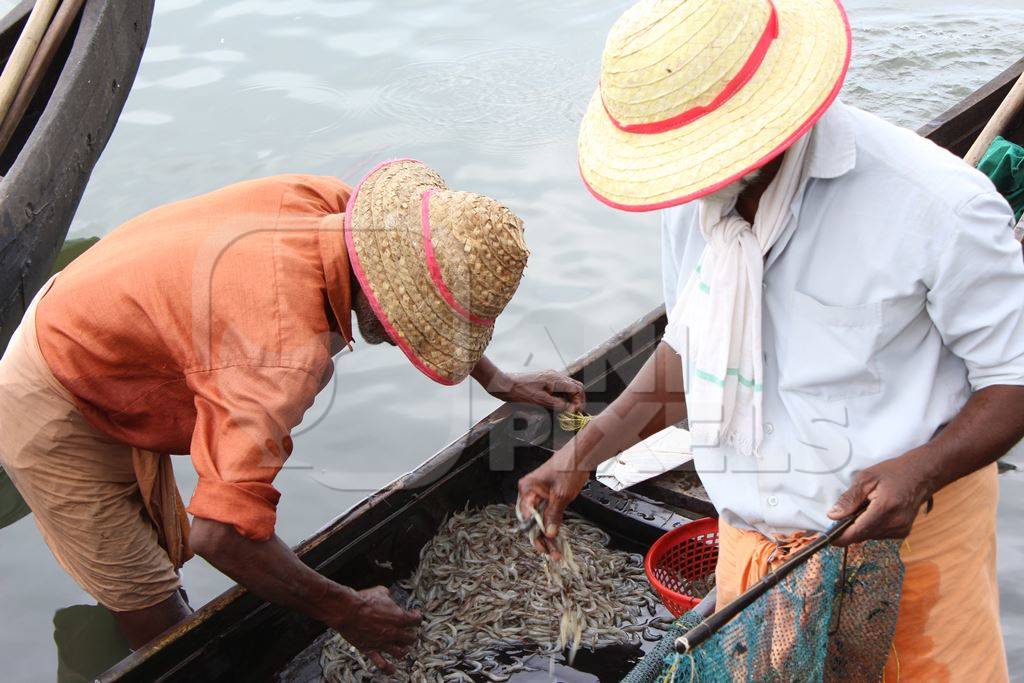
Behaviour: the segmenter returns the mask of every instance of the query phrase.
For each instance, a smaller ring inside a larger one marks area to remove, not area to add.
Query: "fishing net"
[[[852,546],[845,558],[843,549],[828,547],[815,554],[689,654],[676,654],[673,641],[701,622],[700,616],[690,611],[677,620],[663,638],[624,679],[625,683],[686,683],[692,681],[879,681],[891,649],[901,592],[903,565],[899,558],[899,541],[881,541]]]
[[[1024,214],[1024,147],[1001,137],[997,136],[978,164],[978,169],[985,173],[993,182],[1000,193],[1005,197],[1015,213],[1015,220],[1020,220]]]

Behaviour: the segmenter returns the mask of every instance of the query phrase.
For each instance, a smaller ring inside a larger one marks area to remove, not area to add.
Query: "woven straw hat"
[[[354,189],[345,216],[345,235],[351,265],[362,289],[387,332],[417,368],[441,384],[456,384],[466,377],[479,360],[491,338],[494,320],[502,311],[518,287],[529,254],[523,238],[522,221],[506,207],[485,196],[448,189],[440,175],[417,160],[403,159],[377,165]]]
[[[851,45],[849,22],[839,0],[642,0],[624,13],[609,33],[603,54],[600,86],[589,104],[579,134],[579,166],[584,181],[595,197],[615,208],[640,212],[681,204],[725,186],[773,159],[812,127],[838,95],[849,64]]]

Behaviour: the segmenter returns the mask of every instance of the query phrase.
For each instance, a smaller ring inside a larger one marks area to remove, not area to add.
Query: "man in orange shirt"
[[[274,533],[279,493],[271,483],[293,448],[289,434],[333,374],[332,356],[352,342],[352,313],[366,342],[396,344],[419,370],[441,384],[455,384],[470,374],[497,398],[575,411],[584,400],[581,384],[553,371],[507,376],[483,356],[496,319],[516,290],[528,257],[520,219],[491,198],[448,189],[439,175],[419,162],[402,160],[379,165],[353,190],[333,177],[281,176],[247,182],[149,211],[116,229],[62,272],[38,294],[0,362],[0,461],[33,511],[48,545],[70,575],[113,614],[135,648],[188,615],[176,569],[195,552],[261,597],[312,616],[334,628],[386,669],[381,653],[401,654],[414,640],[418,615],[396,606],[384,588],[357,591],[338,585],[305,566]],[[195,517],[190,529],[170,468],[169,453],[190,453],[200,479],[187,510]]]

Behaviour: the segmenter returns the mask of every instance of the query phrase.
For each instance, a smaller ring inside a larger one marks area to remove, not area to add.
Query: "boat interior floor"
[[[512,468],[502,468],[502,454],[493,453],[466,464],[475,471],[440,474],[434,490],[402,513],[401,519],[374,533],[374,543],[360,559],[366,583],[389,585],[396,594],[395,582],[412,574],[418,562],[420,549],[432,538],[452,510],[481,507],[495,503],[515,504],[518,479],[550,455],[551,441],[538,446],[521,440],[510,440]],[[668,530],[705,515],[677,504],[688,502],[687,496],[678,496],[672,501],[660,501],[631,492],[615,492],[592,479],[570,509],[604,529],[612,538],[611,546],[643,555],[655,540]],[[641,645],[605,647],[595,651],[580,650],[571,669],[563,659],[556,658],[558,681],[619,681],[654,643],[643,640]],[[277,677],[279,681],[297,682],[320,680],[320,652],[331,633],[323,633],[282,668]],[[518,683],[533,681],[550,681],[548,657],[534,657],[529,666],[537,670],[516,673],[509,680]],[[666,609],[659,605],[658,611],[648,615],[649,620],[670,617]]]

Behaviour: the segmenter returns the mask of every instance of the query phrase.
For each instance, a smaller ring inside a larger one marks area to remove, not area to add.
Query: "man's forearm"
[[[591,471],[603,462],[668,426],[679,423],[686,417],[686,411],[681,359],[667,344],[661,343],[623,393],[581,431],[571,444],[575,468]]]
[[[506,374],[491,361],[486,356],[482,356],[471,372],[471,376],[483,388],[490,393],[508,391],[510,383]]]
[[[333,626],[337,616],[356,609],[357,592],[326,578],[304,564],[285,543],[276,536],[265,542],[252,541],[237,533],[230,525],[198,518],[194,522],[192,539],[195,550],[218,569],[263,599],[296,611]]]
[[[975,392],[954,419],[925,446],[908,453],[905,457],[917,460],[929,488],[933,493],[954,481],[994,462],[1024,437],[1024,386],[995,385]]]
[[[252,541],[237,533],[232,526],[196,517],[192,537],[193,549],[217,568],[265,600],[304,614],[338,631],[352,645],[368,656],[386,674],[395,674],[395,667],[383,657],[383,652],[401,660],[416,641],[416,629],[422,618],[418,611],[404,609],[394,602],[386,587],[380,586],[357,591],[329,580],[303,564],[290,548],[276,536],[265,542]]]
[[[842,546],[867,540],[907,537],[926,500],[947,485],[992,463],[1024,436],[1024,386],[990,386],[975,393],[952,421],[926,444],[917,448],[854,473],[851,484],[827,513],[831,519],[841,519],[867,506],[856,520],[835,543]]]

